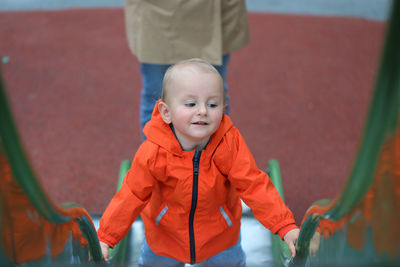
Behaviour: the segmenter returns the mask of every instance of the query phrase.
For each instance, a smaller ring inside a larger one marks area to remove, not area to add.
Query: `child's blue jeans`
[[[203,262],[199,265],[210,267],[245,267],[246,263],[246,256],[242,248],[241,243],[241,237],[237,243],[237,244],[225,250]],[[145,239],[143,244],[140,257],[138,263],[139,267],[181,267],[185,266],[185,263],[176,260],[168,257],[160,256],[154,253],[150,248]]]
[[[141,63],[140,68],[142,79],[141,103],[140,106],[140,126],[142,131],[144,126],[151,118],[152,112],[155,104],[157,100],[161,98],[162,84],[163,78],[166,71],[170,65],[157,64]],[[227,88],[226,79],[227,71],[227,67],[230,57],[229,53],[222,57],[222,65],[218,66],[214,66],[219,72],[223,78],[226,98],[226,108],[225,113],[229,115],[229,98],[227,92],[226,93]]]

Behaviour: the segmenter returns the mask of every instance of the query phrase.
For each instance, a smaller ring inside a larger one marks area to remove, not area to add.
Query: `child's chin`
[[[211,136],[207,133],[208,134],[202,133],[197,133],[192,135],[191,136],[192,140],[195,140],[197,142],[201,142],[209,138]]]

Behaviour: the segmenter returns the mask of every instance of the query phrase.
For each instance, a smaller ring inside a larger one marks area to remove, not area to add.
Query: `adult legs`
[[[155,104],[157,100],[161,98],[162,84],[163,78],[166,71],[170,65],[153,64],[145,63],[140,64],[140,68],[142,79],[142,85],[143,87],[141,93],[140,118],[140,126],[142,131],[147,122],[151,119],[152,112]]]
[[[226,107],[225,112],[228,116],[229,115],[230,109],[229,100],[229,96],[227,91],[228,87],[226,80],[228,70],[227,69],[228,64],[230,59],[230,54],[227,54],[223,56],[222,61],[222,65],[214,65],[214,66],[220,74],[223,79],[225,95],[225,101]]]

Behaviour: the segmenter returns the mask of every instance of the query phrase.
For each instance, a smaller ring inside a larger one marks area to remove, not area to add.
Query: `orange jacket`
[[[156,106],[151,120],[145,127],[144,132],[147,138],[139,148],[133,160],[131,168],[126,175],[120,190],[113,198],[102,216],[98,233],[99,239],[112,247],[120,241],[129,230],[133,222],[140,213],[144,223],[146,239],[151,249],[158,255],[170,257],[183,262],[192,263],[201,262],[237,243],[240,230],[240,222],[242,211],[240,198],[251,208],[255,217],[267,228],[283,237],[289,230],[297,227],[291,212],[284,203],[267,175],[257,168],[255,161],[238,130],[233,125],[229,117],[224,114],[220,127],[213,135],[205,149],[201,151],[183,151],[169,125],[163,122]]]

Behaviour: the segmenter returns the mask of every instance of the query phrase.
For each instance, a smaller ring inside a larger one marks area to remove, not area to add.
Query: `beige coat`
[[[221,65],[222,55],[245,47],[249,40],[248,20],[245,0],[125,0],[125,13],[127,37],[131,51],[141,62],[157,64],[172,64],[188,58],[198,57],[216,65]]]

